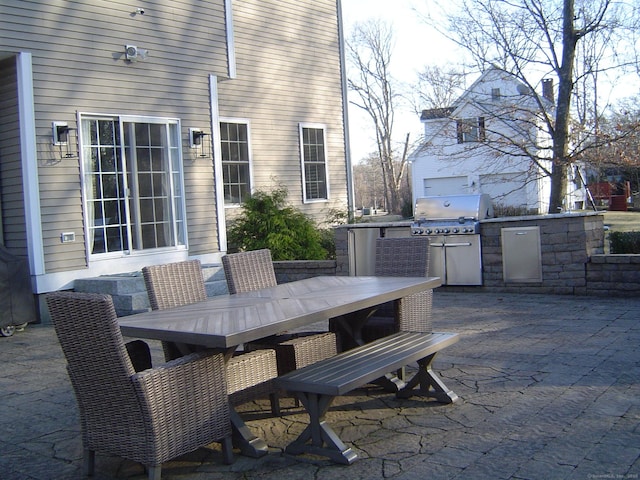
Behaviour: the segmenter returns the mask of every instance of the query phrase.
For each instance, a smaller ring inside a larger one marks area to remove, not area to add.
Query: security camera
[[[145,12],[144,8],[138,8],[137,11],[138,14],[143,15],[145,14]]]

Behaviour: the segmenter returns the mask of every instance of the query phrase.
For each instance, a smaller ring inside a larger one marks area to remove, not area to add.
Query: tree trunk
[[[564,202],[567,188],[566,184],[568,169],[570,164],[567,156],[568,149],[569,127],[571,96],[573,85],[573,72],[576,46],[578,35],[574,27],[574,0],[564,0],[563,13],[563,19],[562,60],[558,74],[559,78],[558,97],[556,107],[555,127],[552,134],[553,146],[553,163],[551,177],[551,188],[549,208],[548,213],[557,213],[565,207]]]

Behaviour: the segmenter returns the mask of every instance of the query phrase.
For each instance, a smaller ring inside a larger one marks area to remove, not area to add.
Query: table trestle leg
[[[454,392],[450,390],[433,370],[432,364],[437,352],[418,361],[418,371],[406,384],[403,388],[396,393],[397,398],[409,398],[413,396],[420,396],[434,398],[442,403],[455,403],[459,398]]]
[[[254,435],[236,411],[232,407],[230,410],[230,416],[232,427],[232,437],[234,446],[239,449],[243,455],[255,458],[260,458],[268,453],[268,446],[262,439]]]
[[[345,446],[336,433],[325,420],[325,415],[333,400],[333,396],[301,392],[297,392],[298,397],[308,412],[310,420],[308,425],[298,438],[286,447],[286,453],[297,455],[307,453],[328,457],[338,463],[349,465],[355,461],[358,455],[349,448]]]

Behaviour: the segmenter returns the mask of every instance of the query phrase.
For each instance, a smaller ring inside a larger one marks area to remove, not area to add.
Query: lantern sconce
[[[210,158],[208,143],[205,137],[211,135],[205,132],[201,129],[195,128],[190,128],[189,130],[190,148],[195,150],[195,156],[201,158]]]
[[[77,157],[77,153],[72,146],[76,144],[72,134],[76,131],[76,129],[70,128],[66,122],[52,122],[52,135],[53,145],[58,147],[58,150],[60,159]]]

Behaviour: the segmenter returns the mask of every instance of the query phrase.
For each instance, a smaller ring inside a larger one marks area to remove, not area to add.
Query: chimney
[[[543,97],[552,102],[554,102],[554,90],[553,79],[543,79],[542,82],[542,91]]]

